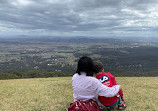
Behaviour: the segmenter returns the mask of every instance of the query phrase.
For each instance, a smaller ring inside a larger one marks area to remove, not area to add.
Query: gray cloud
[[[73,35],[74,36],[83,35],[94,36],[92,35],[99,36],[104,36],[104,35],[108,36],[109,32],[114,35],[119,33],[120,36],[124,34],[132,33],[134,37],[135,32],[139,33],[140,31],[140,36],[143,36],[141,31],[150,31],[151,33],[157,29],[158,29],[158,24],[157,20],[158,16],[157,0],[129,0],[131,1],[125,0],[76,0],[78,1],[70,0],[63,0],[65,1],[57,0],[0,0],[0,34],[8,32],[8,33],[15,32],[20,34],[25,32],[34,32],[40,34],[56,35],[65,34],[65,36]]]

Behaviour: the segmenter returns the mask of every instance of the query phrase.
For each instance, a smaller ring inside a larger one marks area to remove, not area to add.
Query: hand
[[[122,88],[120,84],[119,92],[121,90],[122,92]]]
[[[125,105],[126,102],[123,96],[122,98],[121,98]]]

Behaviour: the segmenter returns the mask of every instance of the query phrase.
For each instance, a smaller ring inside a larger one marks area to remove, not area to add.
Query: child
[[[96,75],[96,78],[100,80],[100,82],[101,82],[108,87],[112,87],[113,85],[117,85],[115,78],[110,72],[106,73],[104,71],[103,64],[101,62],[97,61],[95,62],[94,63],[94,75]],[[125,109],[126,108],[124,96],[123,98],[123,92],[121,91],[120,90],[118,95],[113,97],[109,97],[99,96],[99,99],[101,103],[102,104],[109,109],[109,110],[114,108],[114,106],[118,105],[118,109],[121,110]],[[124,103],[125,104],[121,104],[121,98],[122,100]]]

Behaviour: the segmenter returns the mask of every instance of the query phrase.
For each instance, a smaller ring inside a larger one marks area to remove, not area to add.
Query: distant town
[[[75,72],[78,59],[82,56],[87,56],[91,57],[94,61],[98,60],[104,63],[105,72],[111,72],[116,76],[158,76],[158,68],[157,70],[158,62],[158,39],[156,38],[114,38],[99,38],[77,37],[70,37],[64,38],[60,37],[60,38],[56,37],[30,38],[22,38],[1,38],[0,41],[0,79],[15,78],[26,78],[43,77],[66,76],[72,76]]]

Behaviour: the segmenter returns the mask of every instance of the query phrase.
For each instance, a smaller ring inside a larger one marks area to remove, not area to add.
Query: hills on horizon
[[[102,38],[80,37],[50,37],[46,37],[28,38],[16,37],[18,38],[0,38],[0,74],[10,74],[14,73],[14,76],[19,77],[37,77],[60,76],[70,76],[75,72],[76,66],[78,59],[82,56],[89,56],[95,60],[99,60],[103,63],[106,70],[111,72],[117,76],[158,76],[158,70],[156,66],[158,65],[158,38],[121,38],[123,37],[115,38]]]

